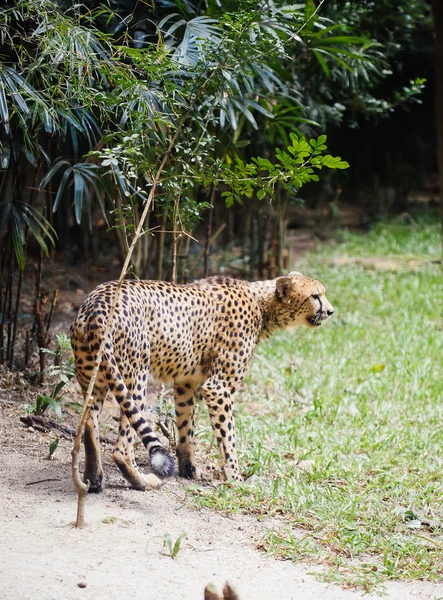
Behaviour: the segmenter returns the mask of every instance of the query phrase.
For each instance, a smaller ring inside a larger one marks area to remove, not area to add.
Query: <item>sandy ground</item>
[[[86,509],[87,527],[78,531],[73,526],[76,510],[76,498],[70,476],[71,441],[61,439],[53,460],[47,460],[49,436],[25,428],[17,418],[24,410],[11,402],[0,401],[0,600],[124,600],[128,599],[175,600],[202,600],[205,585],[212,582],[221,588],[226,579],[234,584],[243,600],[351,600],[365,596],[361,591],[344,590],[337,586],[327,586],[317,581],[312,573],[317,568],[277,560],[258,551],[254,540],[258,540],[266,524],[257,522],[254,518],[237,515],[223,516],[206,509],[195,509],[186,492],[188,482],[172,478],[158,491],[138,492],[128,488],[114,466],[109,463],[110,448],[105,449],[107,487],[102,494],[88,496]],[[436,599],[443,596],[443,584],[436,585],[425,582],[405,583],[395,582],[387,584],[384,596],[375,594],[370,597],[386,597],[397,600],[420,599]],[[164,534],[170,534],[175,540],[184,531],[186,535],[176,559],[161,554]]]

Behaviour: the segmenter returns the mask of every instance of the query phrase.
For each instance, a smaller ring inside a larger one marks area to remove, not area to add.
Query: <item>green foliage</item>
[[[430,5],[423,0],[414,0],[407,2],[401,0],[349,2],[336,1],[323,4],[322,17],[332,19],[331,31],[333,38],[356,31],[366,40],[349,53],[349,48],[341,47],[339,42],[334,50],[339,58],[348,57],[347,66],[353,69],[352,73],[343,65],[333,69],[326,80],[315,77],[317,84],[317,97],[312,104],[315,113],[311,117],[319,120],[323,123],[327,121],[346,122],[352,126],[357,126],[360,116],[373,119],[389,116],[397,106],[406,106],[421,101],[423,89],[423,71],[407,74],[405,61],[410,63],[414,70],[417,64],[412,57],[422,53],[426,43],[430,44],[428,57],[432,55],[432,23]],[[332,57],[325,54],[326,70],[332,65]],[[328,100],[331,94],[335,101],[334,111]],[[323,50],[328,52],[327,43]]]
[[[183,532],[175,539],[169,534],[166,534],[162,536],[156,536],[151,539],[162,539],[162,544],[163,550],[160,554],[176,559],[181,547],[182,540],[187,537],[187,533]]]
[[[134,193],[134,179],[144,178],[149,183],[148,173],[153,170],[167,143],[167,127],[176,126],[181,117],[194,121],[198,141],[191,151],[197,162],[214,152],[217,139],[210,132],[218,124],[222,129],[228,124],[235,130],[245,121],[257,129],[257,114],[266,121],[274,118],[270,108],[280,96],[288,91],[288,83],[277,71],[277,63],[286,57],[287,46],[294,38],[294,27],[303,29],[305,14],[298,6],[270,6],[258,11],[247,4],[231,13],[219,8],[212,16],[167,14],[157,23],[158,44],[131,45],[129,38],[121,38],[116,45],[103,25],[106,9],[83,15],[74,5],[61,12],[50,0],[45,0],[44,9],[34,0],[26,0],[21,13],[3,9],[3,42],[15,47],[17,41],[12,31],[23,31],[31,24],[31,32],[23,36],[17,51],[18,73],[5,71],[12,94],[10,101],[17,103],[16,121],[11,123],[7,94],[3,93],[1,118],[8,132],[25,140],[34,165],[43,151],[36,138],[40,129],[51,135],[56,133],[60,140],[69,138],[74,156],[85,142],[91,151],[100,139],[106,140],[101,154],[111,151],[113,156],[111,163],[114,179],[123,194]],[[56,161],[42,182],[42,189],[63,169],[54,204],[55,211],[66,194],[71,177],[76,219],[80,221],[85,207],[91,221],[91,198],[102,198],[102,181],[110,174],[96,165]],[[365,40],[358,36],[330,36],[323,27],[319,36],[311,25],[322,22],[322,18],[313,14],[305,31],[310,41],[317,39],[330,48],[339,43],[342,48],[361,45]],[[122,142],[128,148],[128,129],[134,132],[150,132],[131,141],[143,156],[131,157],[129,173],[115,148]],[[103,157],[101,167],[108,166]],[[175,159],[182,159],[177,151]]]
[[[75,370],[69,337],[64,332],[57,335],[57,348],[54,350],[44,349],[45,353],[53,357],[53,364],[48,367],[44,372],[52,379],[57,380],[50,395],[44,394],[38,395],[35,404],[25,406],[28,414],[43,415],[48,409],[53,411],[57,416],[58,420],[62,421],[62,403],[64,399],[62,391],[69,382],[75,375]]]
[[[275,162],[262,158],[252,158],[250,163],[246,164],[238,157],[233,167],[225,165],[220,169],[222,176],[231,189],[222,193],[228,207],[232,206],[235,201],[241,203],[242,196],[251,197],[255,193],[260,201],[267,195],[274,199],[276,186],[280,185],[285,189],[294,193],[304,185],[312,181],[316,182],[320,180],[314,170],[320,170],[324,167],[331,169],[345,169],[350,166],[346,161],[342,161],[341,158],[323,154],[327,147],[325,143],[327,138],[325,134],[316,139],[308,139],[291,132],[289,136],[292,143],[286,150],[275,149]]]
[[[25,266],[25,250],[28,232],[32,234],[47,256],[48,254],[48,247],[45,238],[54,244],[57,235],[54,229],[46,218],[34,207],[18,198],[14,196],[7,200],[0,202],[0,232],[4,232],[3,241],[4,245],[13,247],[18,267],[22,270]]]
[[[167,211],[178,195],[194,203],[196,219],[204,208],[196,200],[201,172],[220,156],[225,156],[232,139],[236,142],[237,163],[232,173],[223,165],[222,173],[213,169],[213,179],[238,188],[240,177],[253,177],[265,164],[241,151],[240,141],[253,141],[259,128],[266,130],[272,144],[278,142],[280,150],[271,158],[267,179],[293,180],[288,192],[317,177],[309,168],[341,168],[330,156],[293,168],[295,157],[280,149],[281,142],[290,150],[289,133],[299,126],[315,126],[318,120],[306,114],[306,108],[324,102],[324,115],[335,112],[340,103],[325,101],[326,94],[336,99],[346,89],[370,91],[368,82],[385,77],[380,46],[368,36],[356,34],[357,20],[353,11],[347,19],[339,6],[330,10],[341,18],[335,22],[317,10],[312,2],[304,5],[267,4],[259,9],[252,1],[228,7],[212,3],[206,13],[193,4],[181,3],[178,13],[161,5],[155,15],[147,5],[131,9],[117,1],[114,12],[103,6],[89,10],[67,1],[61,9],[50,0],[21,0],[18,10],[7,6],[0,11],[0,40],[13,62],[5,62],[0,73],[0,120],[6,135],[35,168],[49,161],[50,166],[39,187],[44,191],[50,182],[57,187],[52,210],[58,210],[65,198],[71,198],[77,223],[86,215],[92,227],[93,201],[97,201],[106,218],[113,211],[129,235],[136,221],[137,206],[146,198],[148,188],[175,131],[174,153],[162,179],[162,204]],[[23,265],[24,247],[23,224],[9,224],[3,219],[1,225],[12,235],[17,258]],[[395,94],[396,104],[417,96],[424,82],[419,80]],[[0,139],[4,165],[11,166],[17,159],[5,137]],[[54,238],[45,221],[38,242],[44,244],[43,235],[53,243]],[[242,190],[234,188],[228,204],[244,195]],[[261,196],[272,194],[273,183],[256,192]],[[142,37],[133,31],[145,31]]]
[[[55,438],[57,439],[52,440],[49,445],[49,453],[48,458],[51,459],[52,459],[55,452],[58,446],[59,442],[59,438]]]
[[[91,187],[101,208],[104,217],[107,221],[107,212],[102,200],[102,195],[107,194],[107,189],[100,174],[98,165],[89,163],[81,163],[73,165],[68,161],[64,160],[59,160],[53,164],[51,168],[43,179],[40,184],[40,189],[44,189],[60,169],[64,168],[63,172],[52,207],[55,213],[65,193],[70,177],[72,180],[74,203],[75,217],[78,224],[80,224],[82,219],[84,204],[86,206],[90,228],[92,229],[92,200]]]
[[[439,224],[418,223],[415,227],[396,222],[380,225],[367,236],[345,233],[340,243],[324,245],[297,263],[296,268],[323,281],[337,314],[316,333],[303,328],[276,335],[259,347],[247,386],[238,403],[236,413],[240,461],[246,477],[255,476],[238,487],[223,486],[196,497],[194,501],[223,511],[241,511],[280,520],[280,525],[271,528],[260,543],[268,552],[291,560],[324,565],[319,576],[326,580],[367,589],[393,579],[442,581],[443,566],[441,548],[443,540],[441,429],[442,398],[440,364],[443,347],[441,332],[441,241]]]
[[[44,414],[48,409],[52,410],[56,415],[59,421],[62,421],[61,398],[55,397],[51,394],[50,396],[46,395],[38,395],[35,404],[30,405],[26,405],[26,410],[27,414],[31,414],[40,415]]]

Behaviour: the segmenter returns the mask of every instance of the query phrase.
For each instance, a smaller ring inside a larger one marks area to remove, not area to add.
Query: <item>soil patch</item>
[[[285,561],[279,561],[258,551],[255,545],[267,525],[247,516],[217,514],[207,509],[196,509],[187,493],[190,483],[176,478],[169,479],[159,491],[139,492],[129,489],[110,460],[109,444],[104,451],[107,486],[102,494],[88,496],[86,509],[87,527],[77,531],[73,526],[76,509],[76,498],[70,472],[71,440],[61,438],[53,460],[47,460],[49,440],[57,434],[40,432],[24,427],[18,419],[24,412],[22,402],[10,398],[0,403],[0,505],[0,598],[19,600],[77,600],[119,600],[123,598],[163,600],[202,600],[205,585],[212,582],[220,587],[228,579],[239,591],[241,600],[318,600],[350,600],[362,597],[362,592],[321,584],[309,572],[315,569]],[[405,583],[395,582],[387,585],[388,597],[397,600],[436,598],[443,595],[443,586],[425,582]],[[183,531],[186,535],[174,560],[163,546],[164,535],[168,534],[175,540]]]

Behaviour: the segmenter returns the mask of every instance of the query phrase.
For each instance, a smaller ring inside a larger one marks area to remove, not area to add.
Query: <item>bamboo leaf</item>
[[[39,190],[41,191],[45,189],[45,188],[49,182],[55,175],[62,166],[69,167],[70,167],[70,163],[68,161],[64,160],[60,160],[52,165],[52,166],[48,172],[41,181],[39,186]]]
[[[54,212],[56,212],[64,192],[69,177],[73,171],[72,167],[68,167],[65,171],[60,182],[54,202],[53,209]]]
[[[81,222],[83,203],[83,197],[86,196],[87,187],[83,178],[78,171],[74,170],[74,207],[76,220],[79,225]]]

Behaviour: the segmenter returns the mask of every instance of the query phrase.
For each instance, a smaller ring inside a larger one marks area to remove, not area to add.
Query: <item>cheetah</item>
[[[103,474],[99,441],[98,419],[107,390],[113,394],[120,406],[118,439],[111,455],[125,479],[136,489],[152,489],[160,484],[160,478],[174,475],[174,460],[162,446],[143,416],[146,403],[148,374],[158,381],[173,383],[178,439],[176,450],[179,476],[196,480],[200,475],[195,462],[194,416],[196,393],[200,393],[206,401],[212,426],[220,451],[226,478],[240,481],[234,430],[233,399],[248,370],[257,344],[275,331],[301,325],[316,328],[335,311],[325,296],[325,287],[319,282],[295,272],[275,279],[261,282],[249,282],[221,276],[212,277],[189,284],[177,284],[159,281],[124,280],[120,290],[93,392],[94,401],[84,434],[85,458],[84,480],[89,483],[89,492],[100,492],[103,486]],[[75,357],[78,381],[85,397],[117,288],[117,281],[110,281],[95,288],[84,301],[71,327],[71,339]],[[135,463],[133,448],[135,432],[147,449],[153,473],[145,476]]]

